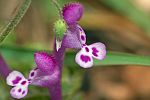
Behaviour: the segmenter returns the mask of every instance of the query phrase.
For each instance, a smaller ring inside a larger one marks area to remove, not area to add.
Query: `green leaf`
[[[105,59],[101,61],[94,59],[94,64],[95,66],[110,65],[139,65],[150,66],[150,56],[146,56],[131,54],[126,53],[112,52],[107,52],[106,58]],[[75,54],[71,53],[67,53],[65,61],[65,65],[70,66],[74,66],[78,64],[75,64],[74,57],[75,59]]]
[[[146,56],[131,54],[124,53],[112,52],[108,52],[106,57],[107,58],[102,61],[94,60],[95,65],[141,65],[150,66],[150,56]]]
[[[13,30],[18,24],[21,20],[22,18],[25,14],[31,3],[31,0],[25,0],[24,3],[23,3],[15,17],[10,20],[7,24],[8,25],[4,26],[0,32],[0,43],[2,43],[4,39],[8,36],[9,33],[13,31]]]
[[[139,65],[150,66],[150,56],[146,56],[131,54],[126,53],[112,52],[107,52],[106,58],[105,59],[101,61],[94,59],[94,64],[95,66],[108,65]],[[14,62],[23,64],[23,63],[27,64],[25,63],[30,63],[34,61],[33,56],[34,51],[36,51],[36,50],[33,50],[21,48],[9,47],[2,46],[0,49],[0,52],[4,55],[5,59],[9,62],[13,62],[14,64]],[[75,52],[70,52],[66,53],[64,65],[67,66],[74,68],[72,67],[77,66],[78,66],[75,62]],[[38,51],[39,51],[38,49],[37,52]]]
[[[29,96],[21,100],[50,100],[49,94],[44,94],[38,93],[40,94],[34,94],[36,95]]]
[[[148,33],[149,36],[150,34],[150,19],[149,15],[144,12],[133,4],[132,0],[98,0],[98,2],[102,3],[108,7],[109,8],[110,8],[115,11],[123,15],[128,18],[134,22]]]

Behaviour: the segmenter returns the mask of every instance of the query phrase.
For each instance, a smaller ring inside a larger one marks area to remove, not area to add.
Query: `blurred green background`
[[[84,5],[85,9],[84,15],[79,23],[84,29],[86,33],[87,37],[87,43],[90,44],[95,42],[100,41],[106,44],[108,51],[123,52],[136,54],[141,55],[150,55],[150,0],[77,0]],[[97,65],[91,69],[81,69],[78,65],[70,63],[67,59],[74,59],[71,55],[75,56],[75,53],[67,54],[65,64],[63,71],[62,85],[63,87],[63,100],[150,100],[150,68],[148,67],[132,65],[115,65],[111,66],[109,65],[101,66]],[[33,53],[36,51],[52,51],[53,44],[54,38],[53,28],[53,24],[58,18],[58,13],[54,5],[52,5],[51,0],[32,0],[31,5],[27,12],[19,24],[15,29],[6,39],[0,47],[0,51],[8,64],[12,69],[19,70],[27,76],[28,73],[35,65],[33,57]],[[23,0],[0,0],[0,29],[14,16],[15,16]],[[27,97],[21,100],[49,100],[49,94],[46,89],[30,86],[29,92]],[[5,80],[0,77],[0,100],[15,100],[10,97],[9,93],[10,87],[6,85]],[[75,2],[75,0],[58,0],[61,6],[68,2]],[[69,49],[68,52],[75,51]]]

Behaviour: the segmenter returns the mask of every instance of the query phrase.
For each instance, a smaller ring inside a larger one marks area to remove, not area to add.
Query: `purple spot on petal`
[[[87,45],[86,44],[82,44],[83,47]]]
[[[33,77],[35,73],[33,71],[31,74],[31,77]]]
[[[18,92],[21,92],[22,91],[21,87],[19,90],[18,88]]]
[[[86,52],[89,52],[89,48],[87,47],[85,47]]]
[[[21,84],[24,85],[26,84],[26,81],[22,81]]]
[[[91,61],[91,58],[88,56],[81,55],[80,57],[83,62],[88,63],[86,62]]]
[[[85,39],[85,38],[82,34],[81,36],[81,40],[84,41]]]
[[[99,55],[96,53],[100,52],[94,47],[91,49],[93,50],[92,54],[97,57]]]
[[[23,90],[22,95],[25,94],[25,90],[24,92]]]
[[[18,84],[19,82],[22,78],[18,76],[17,76],[15,80],[12,81],[13,84]]]
[[[28,83],[30,84],[32,80],[33,79],[28,79]]]

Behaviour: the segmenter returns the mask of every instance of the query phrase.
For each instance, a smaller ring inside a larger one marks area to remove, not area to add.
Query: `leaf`
[[[124,53],[112,52],[108,52],[105,60],[102,61],[94,60],[95,65],[141,65],[150,66],[150,56],[146,56],[131,54]]]
[[[101,61],[97,60],[94,60],[94,64],[95,66],[110,65],[139,65],[150,66],[150,56],[146,56],[131,54],[126,53],[112,52],[107,52],[106,58],[105,59]],[[37,50],[33,50],[21,48],[9,47],[2,46],[0,49],[0,51],[4,56],[6,59],[6,61],[10,62],[14,62],[18,63],[20,62],[22,64],[25,63],[25,64],[28,63],[33,63],[34,59],[33,60],[33,55],[34,51],[35,51]],[[75,66],[79,66],[75,63],[75,53],[73,52],[69,52],[67,53],[66,53],[64,65],[67,66],[74,68],[74,67]],[[38,49],[37,51],[39,51]],[[21,62],[19,61],[21,61],[23,62]],[[78,68],[76,67],[75,68]]]
[[[34,95],[28,96],[21,100],[50,100],[49,94],[44,94],[38,93],[40,94],[36,94]]]
[[[144,12],[133,4],[133,2],[130,2],[133,0],[98,0],[99,3],[103,3],[105,5],[109,8],[110,8],[115,11],[123,15],[128,18],[134,22],[140,27],[144,29],[148,34],[149,36],[150,34],[150,20],[149,15]]]
[[[23,3],[15,17],[9,21],[7,25],[0,31],[0,43],[2,43],[5,38],[6,38],[9,33],[13,31],[13,30],[18,24],[21,20],[22,18],[25,14],[31,3],[31,0],[24,0],[24,3]]]
[[[112,52],[108,52],[105,59],[101,61],[94,59],[94,64],[95,66],[110,65],[139,65],[150,66],[150,56],[146,56],[131,54],[126,53]],[[73,53],[69,53],[66,55],[65,64],[65,65],[70,66],[74,66],[76,65],[74,60],[75,56]]]

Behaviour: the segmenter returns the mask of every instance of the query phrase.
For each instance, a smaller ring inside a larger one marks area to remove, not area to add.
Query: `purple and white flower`
[[[65,37],[64,36],[63,46],[69,48],[81,49],[77,54],[75,58],[75,60],[81,67],[85,68],[89,68],[93,66],[93,58],[95,58],[99,60],[103,60],[105,58],[106,54],[106,48],[104,44],[100,42],[91,44],[92,45],[87,45],[86,42],[86,35],[84,31],[81,26],[78,25],[77,21],[79,21],[83,14],[83,6],[81,4],[77,3],[68,3],[63,9],[63,15],[64,19],[68,25],[68,30]]]
[[[34,85],[42,87],[48,87],[54,84],[58,81],[59,73],[55,62],[55,59],[51,56],[46,53],[35,53],[35,60],[37,67],[36,67],[32,70],[31,70],[27,79],[23,76],[23,74],[17,71],[13,71],[10,73],[9,74],[6,79],[7,84],[13,87],[10,92],[10,93],[13,98],[20,99],[26,96],[28,92],[28,86],[30,85]]]

